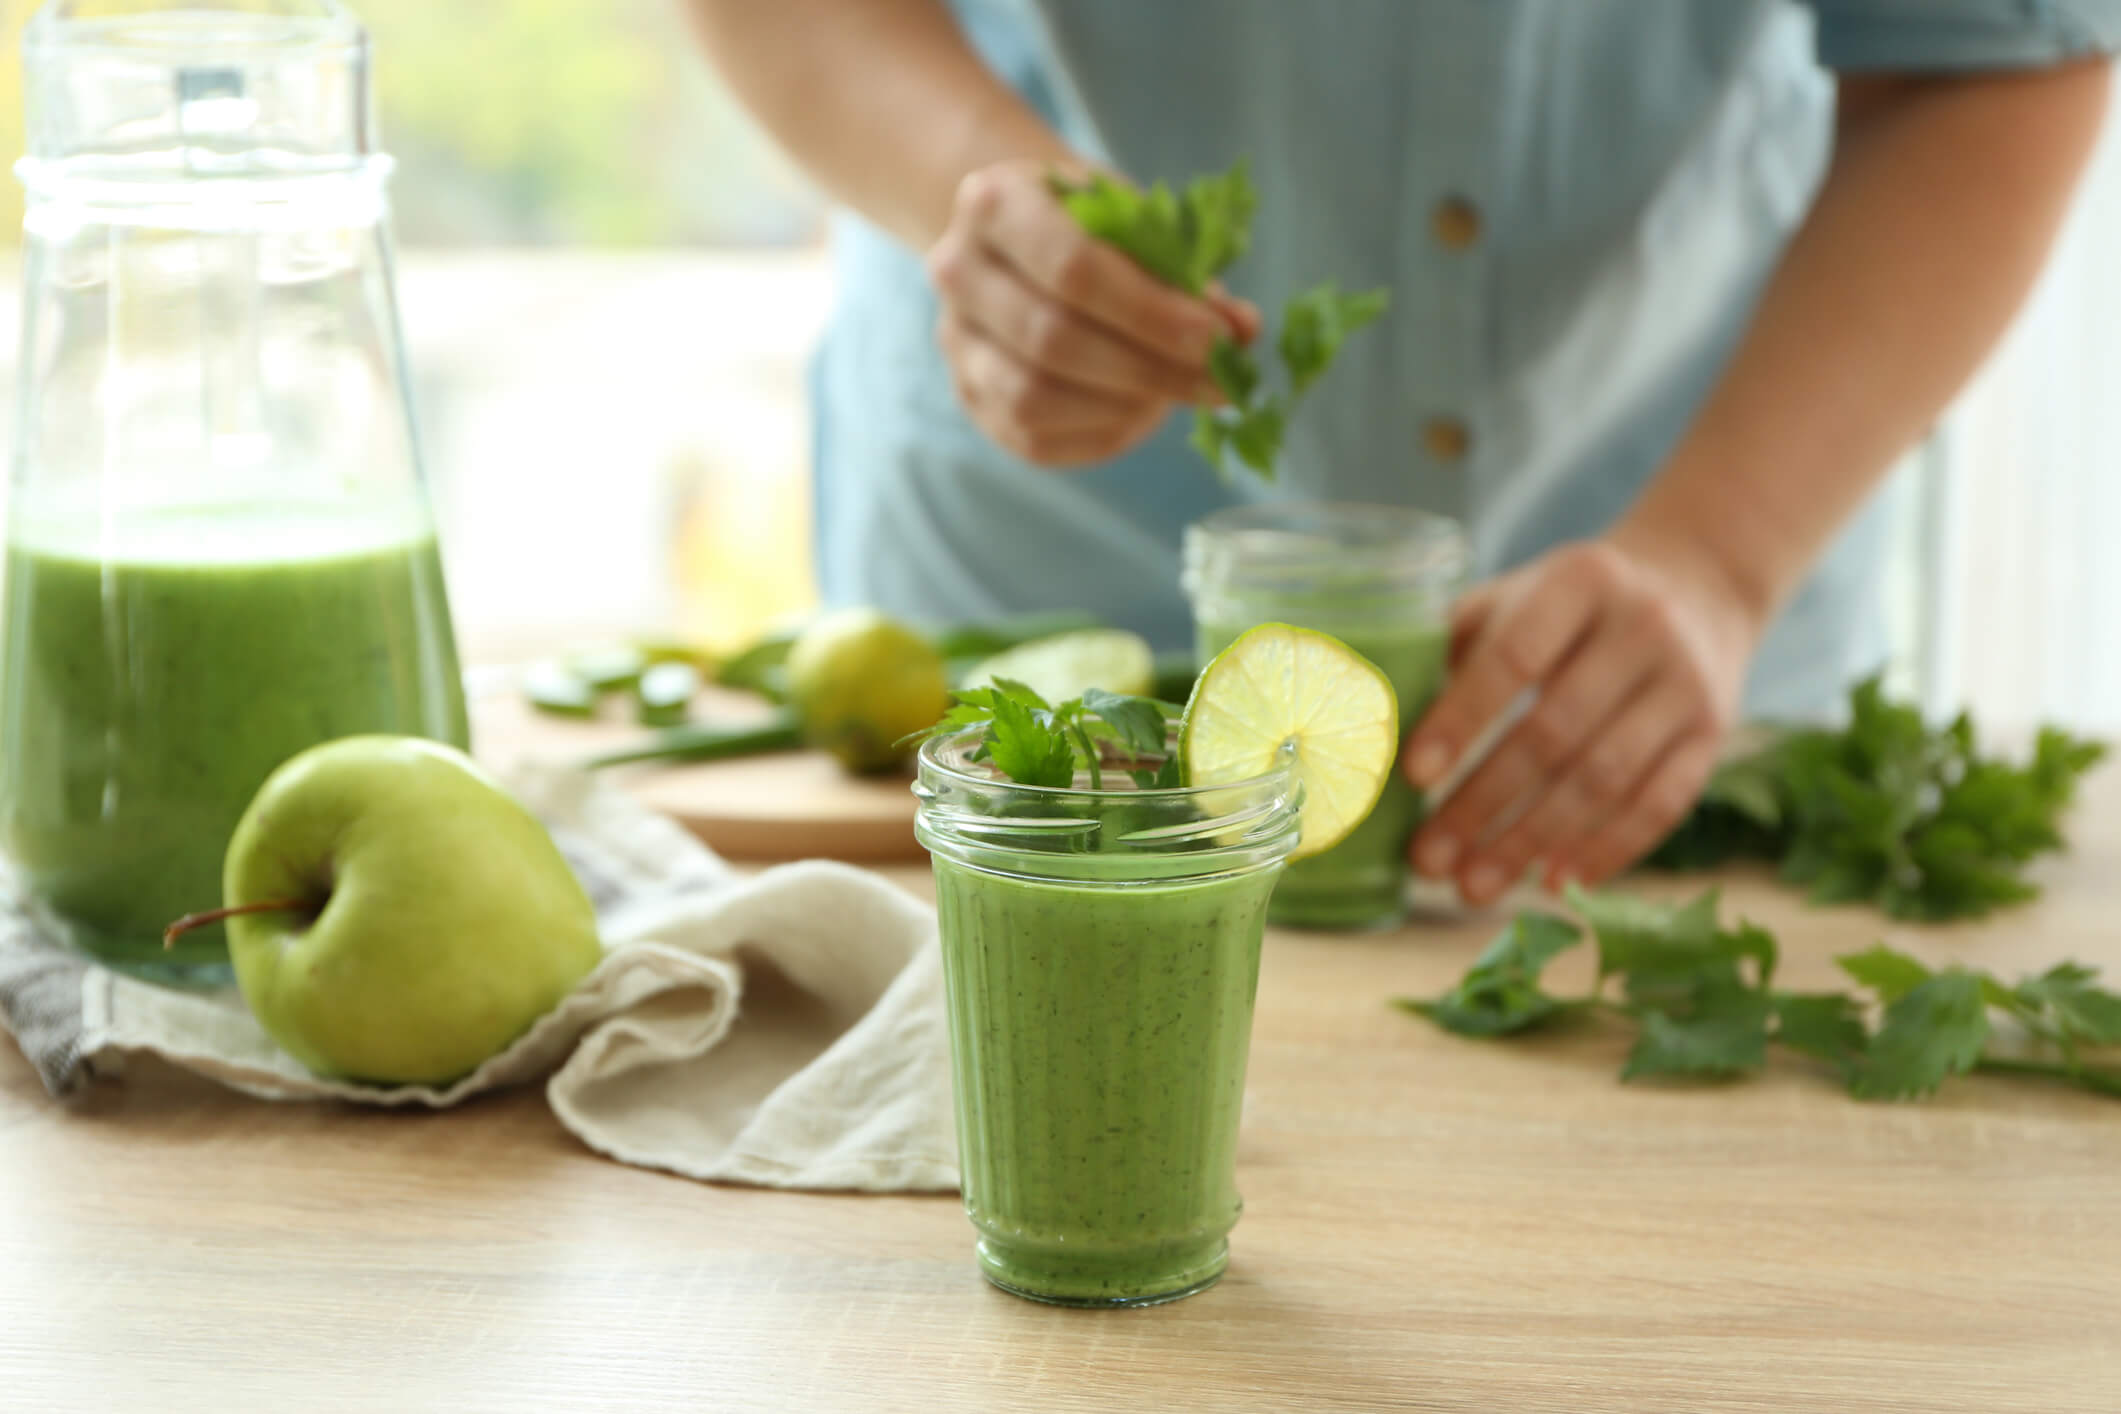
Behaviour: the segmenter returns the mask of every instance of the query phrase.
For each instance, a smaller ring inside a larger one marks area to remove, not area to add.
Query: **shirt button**
[[[1429,456],[1437,462],[1454,463],[1462,460],[1470,449],[1471,435],[1466,423],[1459,418],[1444,416],[1429,419],[1422,428],[1422,443]]]
[[[1471,246],[1480,236],[1482,223],[1479,208],[1465,198],[1453,196],[1440,201],[1432,210],[1431,224],[1433,236],[1443,246],[1452,250],[1462,250]]]

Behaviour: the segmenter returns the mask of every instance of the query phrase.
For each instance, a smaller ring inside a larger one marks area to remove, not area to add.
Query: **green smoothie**
[[[980,1237],[978,1259],[990,1281],[1023,1295],[1066,1304],[1126,1304],[1171,1299],[1199,1289],[1221,1275],[1241,1204],[1234,1185],[1234,1159],[1271,868],[1205,879],[1104,884],[1028,879],[968,866],[936,856],[935,877],[952,1040],[964,1199]]]
[[[1373,812],[1343,842],[1320,855],[1288,865],[1268,912],[1272,922],[1296,927],[1355,928],[1388,925],[1402,917],[1408,869],[1405,849],[1424,815],[1423,798],[1395,770]],[[1410,729],[1443,687],[1450,637],[1447,625],[1394,623],[1336,616],[1331,605],[1291,601],[1244,623],[1200,621],[1196,633],[1198,653],[1203,664],[1258,621],[1280,621],[1329,633],[1369,659],[1388,677],[1397,695],[1402,730]]]
[[[464,745],[469,733],[435,541],[423,510],[361,505],[156,514],[106,526],[90,518],[17,515],[5,550],[0,656],[0,839],[36,902],[66,925],[77,945],[114,965],[179,978],[226,960],[219,930],[200,930],[165,954],[159,935],[174,917],[220,904],[223,847],[264,777],[292,754],[324,740],[364,732],[415,734]]]

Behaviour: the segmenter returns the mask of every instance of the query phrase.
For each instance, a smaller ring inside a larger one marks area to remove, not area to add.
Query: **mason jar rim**
[[[1349,502],[1288,501],[1259,503],[1216,511],[1186,527],[1184,551],[1185,573],[1190,583],[1215,569],[1233,577],[1292,573],[1323,566],[1341,570],[1372,570],[1396,580],[1429,583],[1462,577],[1470,555],[1461,525],[1450,518],[1410,507]]]
[[[1281,864],[1297,844],[1301,826],[1302,783],[1290,766],[1230,784],[1155,788],[1100,788],[1027,785],[975,767],[964,759],[980,733],[970,729],[924,742],[918,756],[916,835],[933,856],[985,872],[1048,882],[1115,888],[1184,883],[1249,873]]]
[[[975,745],[983,730],[974,726],[958,732],[927,738],[917,752],[917,768],[923,772],[930,770],[952,782],[985,790],[1005,790],[1033,796],[1080,797],[1091,799],[1122,798],[1129,800],[1174,800],[1210,793],[1261,789],[1280,781],[1293,780],[1293,766],[1236,781],[1212,785],[1142,788],[1137,786],[1093,788],[1085,786],[1054,787],[1016,782],[1013,778],[945,760],[942,753],[953,745],[965,750]],[[1173,739],[1170,749],[1177,750]],[[1172,736],[1177,736],[1174,722]]]

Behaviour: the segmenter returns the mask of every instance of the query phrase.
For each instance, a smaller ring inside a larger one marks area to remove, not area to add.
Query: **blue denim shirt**
[[[1292,423],[1280,483],[1222,483],[1188,447],[1183,413],[1136,451],[1084,471],[1030,467],[987,441],[958,406],[933,336],[937,309],[916,256],[851,216],[836,225],[839,304],[814,369],[817,548],[825,596],[931,620],[1080,606],[1173,647],[1191,638],[1176,574],[1183,525],[1234,500],[1294,496],[1411,504],[1463,519],[1483,575],[1604,529],[1662,464],[1724,365],[1783,246],[1807,210],[1830,153],[1833,69],[1916,71],[2044,64],[2121,45],[2121,0],[1247,0],[956,0],[960,20],[986,60],[1071,140],[1142,181],[1183,179],[1247,157],[1261,198],[1251,251],[1227,282],[1273,317],[1288,294],[1323,278],[1393,290],[1391,316],[1353,340]],[[1885,655],[1880,591],[1888,498],[1880,497],[1842,533],[1762,645],[1747,705],[1762,714],[1817,713]]]

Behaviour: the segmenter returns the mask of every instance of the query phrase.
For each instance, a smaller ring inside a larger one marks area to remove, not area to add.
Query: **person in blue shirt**
[[[1879,597],[1888,468],[1929,426],[2002,331],[2038,271],[2103,119],[2118,0],[960,0],[691,0],[706,45],[741,98],[849,213],[836,224],[838,306],[814,370],[818,557],[824,595],[929,620],[1078,606],[1174,647],[1189,637],[1177,563],[1182,526],[1237,499],[1274,495],[1410,504],[1463,520],[1483,579],[1456,610],[1451,684],[1410,733],[1403,766],[1431,786],[1513,701],[1534,701],[1415,837],[1414,864],[1485,904],[1538,864],[1545,883],[1607,878],[1654,845],[1690,806],[1739,715],[1819,715],[1885,655]],[[1390,318],[1352,341],[1292,426],[1280,483],[1224,485],[1186,445],[1186,406],[1213,397],[1204,359],[1218,335],[1255,336],[1262,309],[1325,277],[1394,293]],[[1049,194],[1047,173],[1100,166],[1142,183],[1221,170],[1246,157],[1261,195],[1250,255],[1205,299],[1178,294],[1078,230]]]

